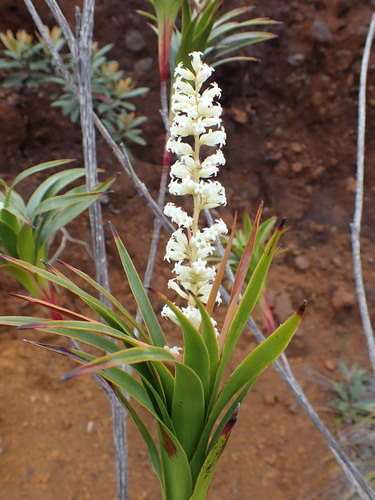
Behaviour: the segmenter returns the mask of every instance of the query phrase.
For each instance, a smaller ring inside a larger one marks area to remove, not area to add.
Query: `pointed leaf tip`
[[[58,273],[57,272],[57,269],[52,265],[42,259],[40,259],[44,266],[45,266],[47,270],[54,274]]]
[[[221,434],[222,435],[228,434],[233,428],[237,421],[240,405],[241,404],[238,404],[232,415],[227,423],[224,428]]]
[[[284,217],[281,221],[277,229],[277,231],[282,231],[286,223],[286,217]]]
[[[72,267],[71,265],[60,259],[56,259],[56,263],[57,262],[62,265],[69,268]]]
[[[119,239],[119,234],[117,230],[114,226],[110,220],[109,222],[110,227],[112,234],[112,235],[115,239]]]
[[[59,381],[62,382],[69,380],[75,377],[74,371],[73,373],[72,371],[68,373],[63,375],[59,378]]]
[[[47,325],[44,323],[30,323],[32,324],[27,324],[18,326],[17,329],[18,330],[24,330],[38,328],[44,327]]]
[[[296,313],[298,316],[302,317],[306,309],[307,304],[307,300],[304,300],[300,307],[299,308]]]

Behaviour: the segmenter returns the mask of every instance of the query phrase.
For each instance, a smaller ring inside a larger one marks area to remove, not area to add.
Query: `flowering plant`
[[[192,53],[191,69],[177,66],[172,105],[175,115],[167,148],[179,156],[171,170],[170,193],[180,195],[192,195],[193,202],[192,215],[172,203],[166,204],[165,211],[178,226],[167,246],[166,259],[174,261],[175,278],[169,280],[169,286],[188,302],[186,307],[178,307],[162,294],[155,292],[165,304],[162,314],[177,324],[181,334],[181,346],[171,347],[131,260],[116,230],[112,229],[119,255],[133,294],[142,315],[142,325],[107,291],[86,274],[67,264],[62,265],[107,299],[102,302],[76,284],[54,266],[47,265],[47,270],[9,256],[1,256],[4,260],[68,290],[79,297],[103,322],[70,310],[39,302],[68,319],[55,321],[32,317],[1,317],[0,323],[35,329],[69,337],[107,353],[94,355],[80,347],[72,348],[33,343],[68,357],[82,365],[62,378],[67,379],[95,371],[107,381],[133,419],[147,446],[152,464],[159,480],[163,500],[200,500],[205,498],[216,466],[236,421],[240,403],[251,389],[260,373],[283,352],[300,323],[304,305],[260,345],[245,357],[229,376],[224,373],[233,351],[259,297],[270,265],[283,230],[283,224],[279,225],[263,251],[241,298],[240,297],[261,215],[259,211],[237,271],[224,321],[220,327],[212,318],[215,303],[220,302],[219,288],[233,237],[233,230],[216,276],[215,268],[208,265],[207,258],[214,250],[214,239],[227,231],[225,224],[219,219],[210,227],[201,228],[200,214],[203,209],[217,207],[226,202],[224,189],[219,182],[210,179],[225,162],[221,149],[226,137],[221,122],[221,107],[215,101],[221,92],[215,83],[203,91],[203,86],[213,70],[201,61],[201,53]],[[150,413],[156,425],[157,438],[149,431],[139,413],[137,402]],[[216,147],[217,151],[202,158],[206,147]],[[130,374],[122,366],[133,365],[134,372]]]

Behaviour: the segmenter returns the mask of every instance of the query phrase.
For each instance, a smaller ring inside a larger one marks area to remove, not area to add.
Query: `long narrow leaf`
[[[140,325],[135,320],[133,316],[124,308],[120,302],[103,287],[88,275],[82,271],[67,263],[60,260],[57,261],[71,271],[78,275],[97,291],[97,292],[108,300],[126,319],[134,328],[136,328],[143,338],[147,339],[146,334]],[[130,327],[126,333],[131,336],[134,336],[133,331]]]
[[[193,370],[184,364],[176,363],[175,370],[175,388],[173,397],[172,412],[172,418],[176,432],[176,436],[186,452],[188,459],[192,458],[203,429],[205,413],[205,401],[203,387],[201,381]]]
[[[190,500],[200,500],[206,498],[207,493],[215,470],[220,458],[225,448],[233,428],[237,420],[237,411],[235,411],[230,419],[227,423],[215,445],[208,455],[203,465],[195,484],[193,495],[190,498]]]
[[[37,188],[33,193],[28,202],[26,208],[26,212],[29,218],[31,218],[35,215],[34,211],[42,200],[55,194],[67,185],[73,182],[79,178],[85,176],[85,169],[81,168],[74,168],[53,175],[49,177],[43,182]]]
[[[192,369],[199,377],[203,387],[205,395],[208,396],[209,382],[209,371],[210,363],[208,350],[202,337],[187,318],[182,314],[180,310],[176,307],[161,293],[156,294],[167,304],[177,317],[182,331],[184,342],[183,356],[184,364]]]
[[[94,360],[86,365],[75,370],[63,376],[63,379],[66,380],[87,374],[126,364],[142,363],[148,361],[174,361],[174,357],[170,352],[162,348],[153,346],[147,347],[136,347],[110,354]]]
[[[164,334],[157,319],[154,311],[145,291],[143,284],[134,266],[132,261],[121,240],[118,233],[111,223],[111,228],[120,257],[123,266],[135,299],[141,311],[144,322],[146,325],[150,336],[155,346],[163,347],[168,344]]]
[[[56,160],[43,163],[27,169],[18,175],[14,180],[11,186],[12,190],[19,183],[23,180],[32,175],[41,171],[58,166],[69,163],[75,160],[72,159],[62,159],[60,160]]]

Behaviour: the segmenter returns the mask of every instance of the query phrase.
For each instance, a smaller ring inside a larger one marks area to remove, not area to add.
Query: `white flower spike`
[[[194,205],[192,217],[171,202],[164,207],[164,212],[179,228],[172,235],[167,245],[165,259],[176,262],[172,271],[177,276],[169,281],[168,286],[189,302],[187,306],[180,309],[197,329],[201,321],[201,315],[195,304],[192,294],[199,298],[203,303],[207,303],[215,276],[215,268],[207,265],[207,259],[214,251],[214,242],[217,237],[228,232],[225,223],[219,219],[210,227],[199,229],[199,215],[202,210],[216,207],[226,204],[225,190],[219,182],[211,180],[219,172],[219,166],[226,164],[221,148],[225,143],[226,135],[221,121],[222,107],[214,100],[220,97],[221,91],[215,82],[201,93],[202,86],[211,75],[214,70],[201,61],[201,52],[192,52],[191,57],[192,71],[182,67],[181,63],[176,67],[174,90],[171,107],[175,115],[170,130],[170,138],[167,144],[168,150],[180,156],[171,168],[171,181],[169,185],[169,193],[180,196],[192,195]],[[178,324],[178,319],[167,305],[162,309],[162,316],[166,317]],[[218,147],[216,152],[202,159],[203,154],[202,146]],[[217,302],[221,301],[218,295]]]

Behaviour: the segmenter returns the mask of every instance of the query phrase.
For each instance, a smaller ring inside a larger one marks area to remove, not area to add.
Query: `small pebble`
[[[310,266],[311,265],[310,262],[307,257],[300,255],[302,256],[297,256],[294,261],[296,268],[302,271],[303,271],[307,270]]]
[[[332,360],[327,360],[324,362],[324,366],[327,370],[332,372],[336,370],[337,366],[335,362]]]
[[[139,31],[132,29],[128,30],[125,36],[125,44],[127,49],[132,52],[137,53],[144,49],[146,45],[145,41],[143,37]]]
[[[315,20],[312,27],[312,34],[315,41],[322,43],[326,43],[330,42],[332,38],[332,34],[331,30],[328,25],[324,22],[319,20]]]
[[[303,164],[300,162],[296,162],[292,164],[292,168],[294,172],[298,173],[302,171],[303,167]]]

